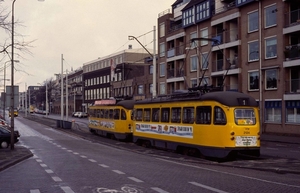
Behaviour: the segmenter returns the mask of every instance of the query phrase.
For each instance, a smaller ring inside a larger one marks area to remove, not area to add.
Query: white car
[[[88,117],[88,114],[84,112],[79,112],[77,116],[79,118]]]

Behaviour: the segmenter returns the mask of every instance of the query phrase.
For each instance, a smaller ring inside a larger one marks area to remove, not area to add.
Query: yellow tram
[[[115,99],[110,99],[108,100],[96,101],[94,105],[89,108],[89,121],[88,125],[91,132],[94,133],[111,138],[115,138],[121,140],[129,139],[130,141],[132,138],[132,123],[133,125],[132,116],[132,112],[134,101],[132,100],[125,100],[117,102]]]
[[[242,93],[237,92],[225,91],[211,92],[203,94],[199,92],[184,91],[167,96],[163,96],[153,99],[147,99],[135,102],[134,109],[133,142],[140,144],[169,149],[188,153],[196,151],[202,155],[208,157],[225,158],[228,156],[234,155],[238,152],[258,156],[260,155],[260,133],[259,110],[258,105],[254,98]]]

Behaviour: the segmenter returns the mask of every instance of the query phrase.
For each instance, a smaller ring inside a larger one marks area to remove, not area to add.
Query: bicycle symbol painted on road
[[[130,185],[125,185],[121,187],[121,190],[111,189],[100,187],[102,188],[97,188],[97,191],[95,192],[100,193],[142,193],[144,192],[139,189],[135,187],[133,187]]]

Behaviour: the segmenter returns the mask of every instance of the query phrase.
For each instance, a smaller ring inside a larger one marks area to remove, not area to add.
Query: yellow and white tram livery
[[[134,106],[134,111],[133,140],[135,143],[180,151],[196,151],[207,157],[225,158],[230,155],[234,155],[238,152],[258,156],[260,155],[260,132],[259,111],[258,104],[255,99],[243,93],[227,91],[220,91],[201,94],[198,92],[185,92],[156,98],[137,101]]]

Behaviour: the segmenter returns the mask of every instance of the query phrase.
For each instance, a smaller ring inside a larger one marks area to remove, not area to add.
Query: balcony
[[[234,58],[228,58],[227,62],[226,60],[225,69],[224,66],[224,59],[217,60],[213,62],[212,63],[213,67],[212,65],[212,71],[215,72],[219,72],[225,70],[227,70],[227,66],[231,69],[239,68],[238,67],[238,58],[236,57]]]
[[[296,10],[289,12],[285,13],[284,17],[285,19],[285,27],[290,27],[295,25],[299,25],[300,23],[300,9],[297,10]]]
[[[286,45],[285,50],[284,52],[286,61],[291,60],[293,60],[300,59],[300,44],[295,45],[287,46]]]
[[[300,79],[292,79],[287,81],[286,82],[286,91],[284,91],[288,94],[300,94]]]
[[[173,78],[177,78],[185,76],[184,75],[184,70],[179,70],[169,69],[171,70],[167,70],[167,79]]]

